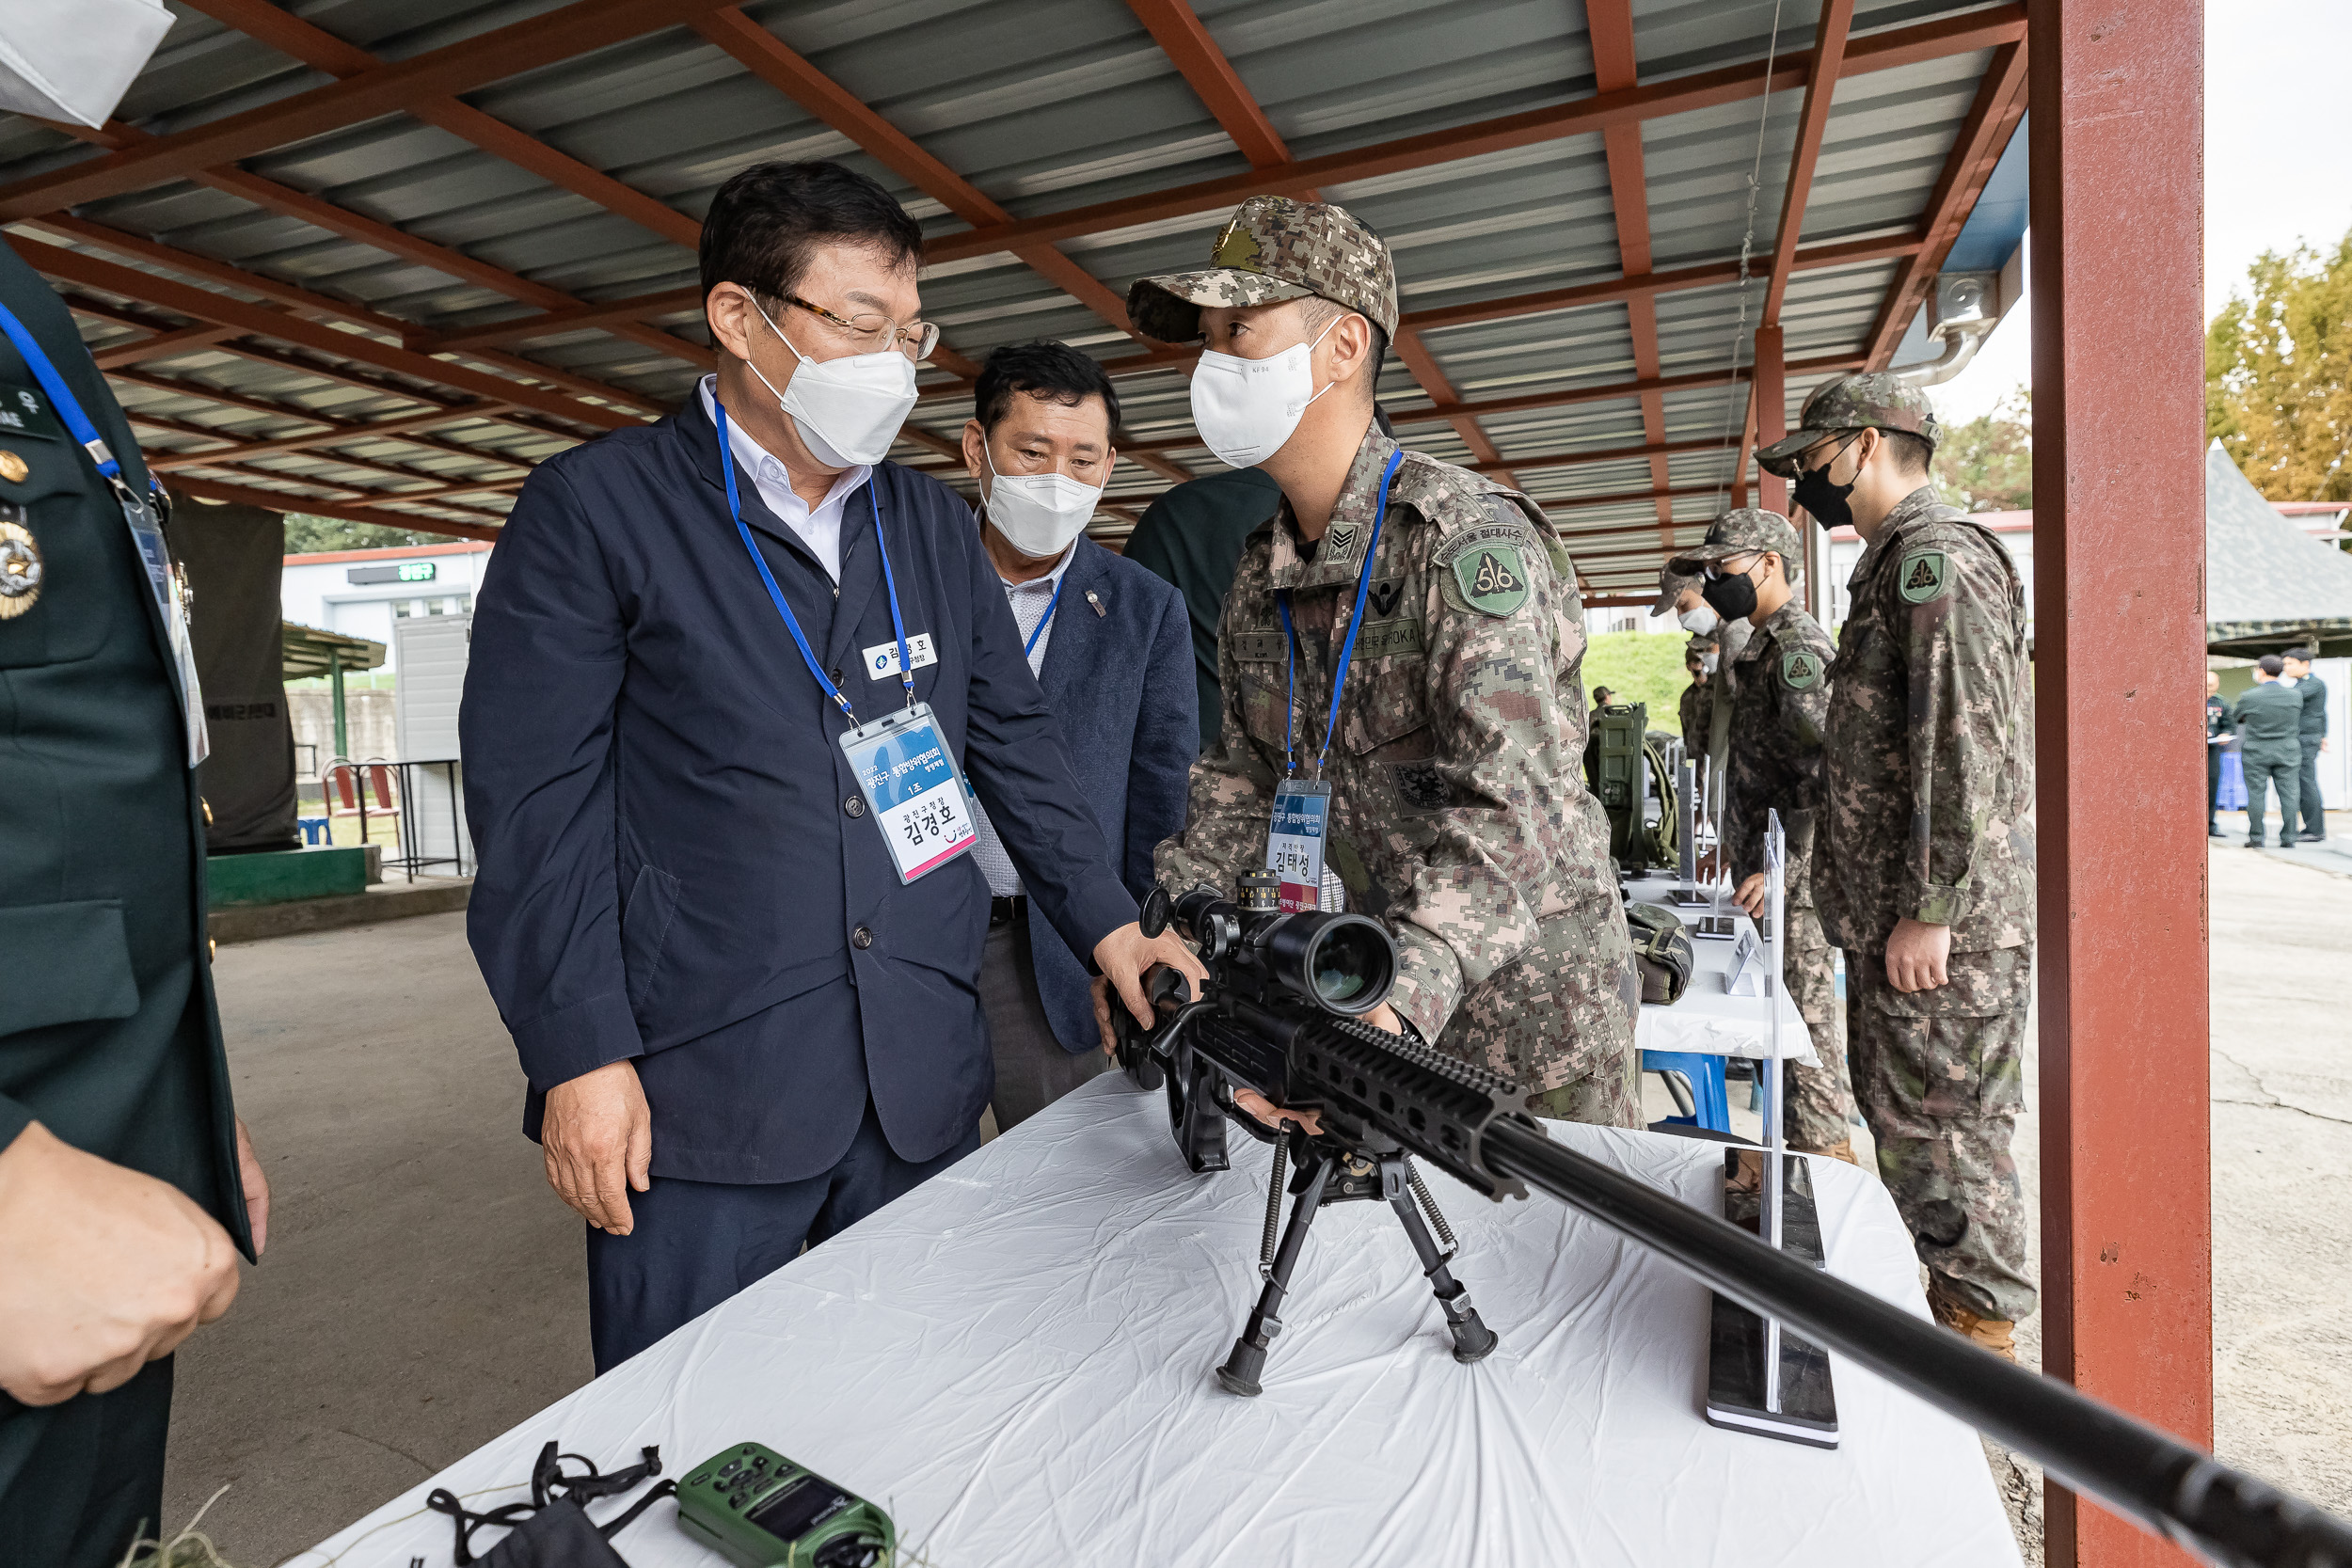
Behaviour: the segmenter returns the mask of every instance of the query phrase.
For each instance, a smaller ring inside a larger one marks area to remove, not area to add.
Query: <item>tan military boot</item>
[[[1947,1297],[1931,1284],[1928,1292],[1931,1312],[1936,1322],[1983,1348],[2014,1362],[2016,1357],[2013,1340],[2014,1325],[2012,1322],[1985,1318]]]

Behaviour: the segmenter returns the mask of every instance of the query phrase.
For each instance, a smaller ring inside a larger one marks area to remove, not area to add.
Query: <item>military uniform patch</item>
[[[1457,598],[1460,606],[1495,618],[1507,618],[1524,604],[1532,588],[1522,551],[1530,541],[1527,530],[1517,522],[1497,521],[1466,528],[1449,536],[1435,553],[1432,563],[1451,574],[1449,598]]]
[[[1402,595],[1404,584],[1401,579],[1374,580],[1369,586],[1367,602],[1375,617],[1384,619],[1391,617]]]
[[[1421,655],[1424,650],[1422,628],[1419,620],[1411,617],[1400,617],[1382,621],[1368,620],[1362,624],[1358,634],[1356,653],[1359,657],[1374,658],[1401,655]]]
[[[0,620],[10,620],[30,610],[38,601],[45,569],[34,536],[17,521],[0,521]]]
[[[1938,550],[1919,550],[1904,557],[1899,566],[1898,579],[1902,597],[1909,603],[1919,604],[1935,598],[1945,590],[1948,578],[1948,562],[1945,552]]]
[[[1288,652],[1282,634],[1277,629],[1235,631],[1230,639],[1235,659],[1239,662],[1280,662]]]
[[[1811,689],[1820,684],[1823,675],[1822,664],[1820,657],[1808,649],[1797,648],[1784,654],[1781,664],[1781,674],[1785,685],[1791,690],[1800,691]]]
[[[1498,619],[1509,616],[1525,603],[1531,587],[1518,546],[1494,545],[1459,558],[1452,564],[1454,578],[1470,608]]]
[[[1333,522],[1327,529],[1322,546],[1324,559],[1327,562],[1337,564],[1354,561],[1365,531],[1360,524]]]

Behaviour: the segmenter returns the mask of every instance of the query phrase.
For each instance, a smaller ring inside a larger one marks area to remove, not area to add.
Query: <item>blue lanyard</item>
[[[727,415],[723,404],[714,397],[718,440],[731,516],[772,601],[815,680],[855,727],[858,721],[848,697],[828,678],[741,515],[738,484],[730,447]],[[867,484],[899,658],[899,673],[910,709],[914,705],[912,663],[875,494],[876,483],[870,476]]]
[[[1324,742],[1314,760],[1314,771],[1319,779],[1333,734],[1367,597],[1370,577],[1385,516],[1391,482],[1406,454],[1401,447],[1390,457],[1382,475],[1372,532],[1366,546],[1364,562],[1359,573],[1348,630],[1340,653],[1327,713]],[[1276,595],[1278,610],[1286,637],[1286,667],[1289,684],[1289,704],[1286,713],[1285,744],[1285,777],[1294,774],[1293,748],[1295,704],[1295,664],[1297,642],[1289,608],[1289,590],[1281,590]]]
[[[101,474],[119,492],[129,494],[119,464],[38,341],[12,311],[0,305],[0,330],[4,330],[72,432],[75,439],[91,457]]]
[[[1067,576],[1066,569],[1063,578],[1057,582],[1042,617],[1025,642],[1025,659],[1033,655],[1039,640],[1051,623]]]

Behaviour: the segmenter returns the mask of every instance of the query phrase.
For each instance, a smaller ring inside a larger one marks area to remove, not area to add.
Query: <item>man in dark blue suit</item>
[[[1189,769],[1198,749],[1197,702],[1184,599],[1175,587],[1083,536],[1116,460],[1117,393],[1098,362],[1063,343],[1040,341],[993,351],[976,385],[976,413],[963,431],[963,455],[984,499],[982,543],[1012,610],[1027,658],[1070,747],[1082,787],[1131,892],[1140,898],[1152,885],[1152,849],[1184,827]],[[1009,1130],[1104,1068],[1086,969],[1048,925],[1031,922],[1023,879],[985,816],[975,852],[990,884],[993,907],[979,982],[995,1067],[994,1114],[999,1130]]]
[[[977,986],[990,895],[972,854],[966,785],[948,775],[911,808],[876,759],[878,746],[961,760],[1043,919],[1148,1018],[1139,977],[1156,960],[1202,973],[1172,936],[1148,942],[1074,771],[964,502],[937,482],[883,460],[914,398],[914,368],[938,337],[918,316],[919,229],[878,185],[834,164],[763,165],[733,177],[715,197],[701,239],[702,284],[721,368],[677,415],[571,450],[539,467],[508,518],[480,593],[461,725],[468,804],[479,858],[469,937],[530,1081],[524,1129],[543,1144],[550,1185],[587,1220],[592,1344],[601,1372],[974,1148],[992,1074]]]

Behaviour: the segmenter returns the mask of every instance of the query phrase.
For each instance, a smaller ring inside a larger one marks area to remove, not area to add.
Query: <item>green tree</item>
[[[2022,384],[2002,399],[1987,414],[1946,431],[1932,464],[1935,483],[1949,503],[1970,512],[2030,510],[2032,503],[2032,465],[2029,389]]]
[[[2352,500],[2352,464],[2347,463],[2347,446],[2352,444],[2352,385],[2347,385],[2347,367],[2352,361],[2352,234],[2323,253],[2304,245],[2288,253],[2265,252],[2249,267],[2249,293],[2235,295],[2209,325],[2206,346],[2207,436],[2218,439],[2258,491],[2272,500]]]
[[[357,522],[290,512],[284,517],[286,554],[316,553],[395,546],[453,543],[457,536],[423,531]]]

